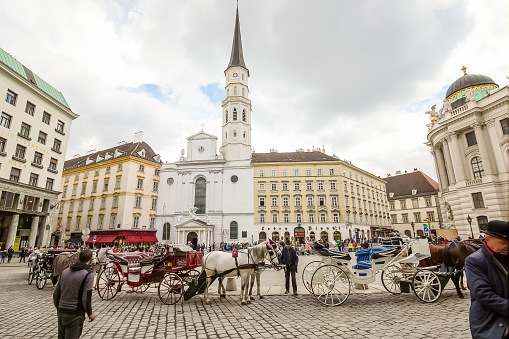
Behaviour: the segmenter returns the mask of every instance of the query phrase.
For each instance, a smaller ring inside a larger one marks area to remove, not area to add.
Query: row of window
[[[362,196],[365,197],[370,198],[374,200],[376,198],[377,201],[386,201],[386,195],[377,191],[375,195],[375,190],[373,189],[370,190],[369,188],[361,187],[358,185],[356,185],[356,192],[358,196],[360,196],[362,190]],[[355,196],[354,184],[350,182],[350,193]],[[348,194],[348,182],[344,182],[344,192]]]
[[[425,220],[431,222],[435,221],[435,213],[432,211],[428,211],[430,212],[426,212],[427,220]],[[421,218],[421,212],[417,212],[412,214],[415,216],[413,221],[418,223],[423,221]],[[409,223],[409,221],[408,214],[404,213],[406,214],[402,214],[402,223]],[[397,216],[396,214],[391,214],[391,221],[394,225],[398,223]]]
[[[30,141],[31,140],[30,135],[31,126],[27,124],[22,123],[20,132],[17,134],[21,137]],[[3,112],[2,113],[0,121],[0,125],[7,128],[10,128],[10,122],[12,117]],[[54,142],[51,149],[57,153],[61,153],[61,145],[62,143],[60,139],[54,138]],[[46,145],[47,138],[47,134],[42,131],[39,131],[38,142],[44,145]],[[2,140],[3,148],[5,148],[6,140],[7,139],[1,138]]]
[[[22,162],[26,162],[26,147],[17,143],[15,153],[12,158],[17,161]],[[43,168],[43,154],[39,152],[35,151],[34,153],[34,157],[32,162],[32,166],[40,168]],[[48,165],[48,170],[52,172],[57,173],[57,168],[58,160],[54,158],[50,158],[49,167]],[[0,138],[0,153],[5,153],[5,149],[7,141],[5,138]]]
[[[412,208],[415,209],[420,208],[419,199],[415,198],[416,199],[412,199]],[[424,197],[425,205],[424,207],[432,207],[432,202],[431,197]],[[406,200],[399,200],[400,204],[400,209],[407,209],[407,207]],[[395,201],[390,201],[389,204],[390,210],[395,210]]]
[[[143,165],[139,165],[138,173],[139,172],[145,173],[145,166]],[[123,165],[121,162],[117,167],[117,172],[119,172],[123,170]],[[105,170],[106,175],[107,174],[111,173],[111,166],[107,166]],[[80,176],[80,173],[76,173],[74,177],[74,181],[78,181]],[[100,169],[95,169],[94,176],[99,176],[100,172]],[[154,174],[155,176],[159,176],[160,171],[159,169],[155,169]],[[84,173],[84,179],[88,178],[90,172],[86,171]],[[65,176],[65,182],[69,182],[69,176]]]
[[[275,169],[271,169],[271,177],[276,177],[277,175],[277,170]],[[312,176],[312,172],[310,168],[305,170],[305,175],[308,176]],[[260,178],[265,176],[265,172],[262,168],[260,171],[259,169],[259,174]],[[282,175],[280,175],[284,177],[288,176],[288,174],[286,169],[282,169]],[[317,176],[322,176],[323,174],[322,169],[317,169]],[[331,168],[329,170],[329,174],[330,176],[334,176],[334,170],[335,169]],[[294,169],[294,176],[299,176],[299,169]]]
[[[12,166],[10,174],[9,179],[14,182],[19,182],[21,175],[21,169],[13,167]],[[28,184],[35,187],[39,187],[39,174],[31,172],[30,175]],[[54,183],[54,179],[50,178],[46,179],[45,189],[49,190],[53,190]]]
[[[326,198],[325,196],[318,196],[318,206],[325,206]],[[331,206],[338,206],[338,196],[331,196]],[[271,207],[278,207],[278,197],[271,197]],[[282,202],[283,206],[289,206],[290,197],[282,196]],[[308,195],[307,200],[307,206],[314,206],[314,197]],[[295,206],[302,206],[301,203],[302,196],[295,196],[294,198],[295,202]],[[266,206],[265,201],[266,197],[262,196],[259,199],[259,206]]]
[[[135,203],[134,208],[142,208],[142,196],[137,195],[135,198]],[[112,204],[112,208],[117,208],[119,203],[119,196],[114,194]],[[95,207],[95,199],[93,198],[89,200],[88,209],[89,211],[93,211]],[[106,209],[106,204],[107,198],[103,196],[100,200],[100,209]],[[153,198],[151,204],[151,209],[157,209],[157,198]],[[78,212],[83,211],[84,202],[83,200],[78,202]],[[74,202],[70,201],[68,213],[74,213]],[[61,203],[59,213],[63,213],[63,205]]]
[[[18,95],[12,91],[8,89],[6,96],[6,102],[16,107],[17,99]],[[28,101],[27,100],[26,105],[25,112],[33,117],[35,115],[35,111],[36,105]],[[62,120],[57,120],[57,125],[55,129],[58,133],[64,134],[64,130],[65,124]],[[50,126],[51,116],[52,115],[45,111],[44,110],[42,118],[42,122]],[[2,125],[5,127],[10,128],[3,125],[4,114],[10,117],[9,122],[10,127],[10,120],[12,117],[5,113],[2,113]]]
[[[100,215],[99,214],[97,222],[97,228],[93,227],[92,222],[92,217],[87,217],[86,224],[86,228],[93,229],[102,230],[104,222],[104,216]],[[136,215],[133,218],[133,222],[132,229],[140,229],[140,216]],[[115,229],[117,215],[111,215],[109,222],[109,229]],[[79,231],[82,227],[81,222],[81,216],[77,216],[75,226],[75,231]],[[155,217],[150,217],[150,229],[155,229]],[[73,218],[67,218],[67,226],[70,230],[70,225]],[[120,224],[118,224],[116,228],[120,228]]]
[[[357,205],[360,208],[362,208],[362,203],[363,201],[364,209],[367,210],[369,206],[369,208],[370,212],[372,210],[372,206],[375,211],[377,211],[377,207],[378,207],[378,211],[382,211],[383,204],[382,206],[379,202],[378,204],[374,202],[373,203],[369,201],[358,199],[357,200],[358,204]],[[345,196],[345,206],[349,207],[350,205],[350,200],[348,196]],[[352,197],[351,202],[351,206],[355,208],[356,207],[356,199]]]
[[[238,109],[234,108],[232,114],[232,121],[238,121],[238,117],[237,110]],[[229,119],[229,114],[227,109],[225,112],[225,122],[228,123]],[[245,122],[246,122],[246,113],[244,109],[242,112],[242,121]]]
[[[289,182],[283,182],[281,183],[282,191],[288,191]],[[317,190],[324,190],[324,182],[322,181],[318,181],[317,184]],[[306,182],[306,190],[308,191],[312,191],[313,189],[313,183],[311,182]],[[277,191],[278,184],[273,182],[274,183],[270,183],[270,190],[273,191]],[[294,190],[299,192],[301,187],[300,182],[299,182],[295,182],[294,185]],[[334,181],[330,182],[330,190],[336,190],[337,188],[336,183],[337,182]],[[259,190],[264,192],[265,188],[265,183],[263,182],[259,182]]]
[[[326,213],[321,213],[319,217],[320,223],[325,223],[327,222],[327,218]],[[285,223],[289,223],[290,221],[290,214],[288,213],[283,213],[283,222]],[[308,222],[310,223],[314,223],[315,221],[315,215],[314,213],[310,213],[306,216],[308,216]],[[332,222],[339,223],[339,213],[333,213],[332,216]],[[295,216],[296,219],[295,222],[299,223],[303,222],[301,213],[296,213]],[[259,217],[260,223],[265,223],[266,221],[265,213],[260,213]],[[278,213],[272,213],[272,223],[278,223]]]
[[[115,177],[115,189],[121,189],[121,176]],[[136,189],[143,189],[143,185],[144,179],[138,177]],[[109,179],[105,177],[103,185],[103,191],[107,191],[109,188]],[[97,193],[98,181],[93,181],[92,185],[92,189],[91,193]],[[81,195],[85,195],[86,193],[87,182],[83,182],[81,188]],[[74,184],[72,191],[72,196],[77,195],[78,188],[78,184]],[[155,181],[153,183],[153,192],[158,192],[159,182]],[[67,194],[67,186],[64,186],[63,191],[63,197],[65,198]]]

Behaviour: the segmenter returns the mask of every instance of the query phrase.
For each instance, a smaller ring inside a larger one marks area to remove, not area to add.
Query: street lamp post
[[[467,220],[469,224],[471,232],[472,239],[474,239],[474,237],[472,227],[472,219],[468,214],[467,219]]]
[[[412,228],[413,232],[413,236],[415,240],[416,237],[415,232],[415,228],[413,220],[410,224]]]

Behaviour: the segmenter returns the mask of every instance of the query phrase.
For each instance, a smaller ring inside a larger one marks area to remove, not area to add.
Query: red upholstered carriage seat
[[[133,252],[129,253],[114,253],[113,256],[118,260],[125,263],[129,267],[139,267],[143,264],[150,264],[153,262],[153,258],[151,257],[147,254],[140,252]]]

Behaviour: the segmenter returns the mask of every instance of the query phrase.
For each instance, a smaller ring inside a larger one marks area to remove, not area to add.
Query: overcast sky
[[[245,63],[250,71],[249,87],[252,104],[252,146],[256,152],[267,152],[272,148],[282,151],[325,146],[326,153],[335,154],[359,167],[382,177],[397,170],[412,170],[416,167],[436,179],[434,165],[426,141],[428,116],[423,113],[434,104],[439,108],[449,85],[462,75],[460,68],[466,64],[469,73],[487,74],[501,86],[508,86],[508,1],[442,0],[432,1],[240,0],[239,9]],[[113,146],[121,140],[130,141],[137,130],[144,131],[144,138],[165,161],[177,161],[182,148],[186,148],[186,137],[199,132],[203,122],[205,132],[221,136],[221,102],[224,98],[225,77],[223,73],[229,62],[234,26],[236,0],[180,1],[157,0],[91,1],[26,1],[0,2],[0,46],[62,93],[73,111],[81,116],[72,125],[67,157]]]

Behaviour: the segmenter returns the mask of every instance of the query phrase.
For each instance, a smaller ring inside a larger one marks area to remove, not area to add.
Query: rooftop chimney
[[[276,149],[272,148],[271,150],[270,148],[270,153],[278,153],[278,151]]]
[[[401,175],[401,171],[399,170],[398,170],[394,173],[397,175]]]
[[[137,143],[138,142],[142,142],[143,140],[143,132],[140,130],[134,133],[133,142]]]

